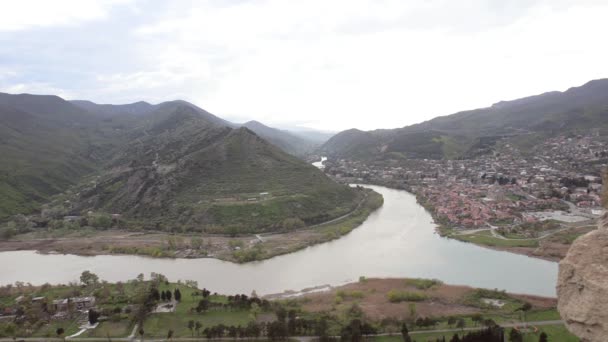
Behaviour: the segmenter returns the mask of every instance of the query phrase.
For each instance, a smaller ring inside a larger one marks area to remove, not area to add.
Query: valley
[[[314,147],[316,142],[257,123],[233,124],[184,101],[172,101],[154,105],[142,102],[125,105],[99,105],[89,101],[66,101],[58,97],[46,96],[0,94],[0,104],[14,109],[0,112],[3,117],[2,126],[8,139],[0,148],[8,160],[18,160],[32,166],[20,168],[24,178],[3,179],[0,230],[0,250],[35,248],[45,252],[57,251],[80,254],[134,254],[158,257],[212,257],[238,262],[259,260],[294,251],[316,243],[332,240],[352,230],[383,203],[379,194],[360,188],[354,188],[334,182],[315,167],[287,152],[297,154]],[[57,155],[50,155],[49,165],[43,162],[49,154],[40,150],[36,144],[22,144],[20,139],[35,137],[38,144],[54,146]],[[71,141],[44,140],[64,135],[70,124],[77,133]],[[78,167],[69,166],[63,159],[81,163]],[[18,167],[15,163],[6,162],[2,167]],[[261,234],[271,234],[266,239],[258,238]],[[22,122],[30,117],[37,122]],[[20,197],[11,196],[12,191],[18,192]],[[298,152],[287,146],[298,146]],[[323,226],[314,230],[307,228]]]
[[[599,218],[604,214],[602,177],[608,161],[608,143],[602,118],[605,113],[608,84],[605,80],[597,80],[562,93],[554,92],[498,104],[487,108],[453,114],[401,129],[365,132],[346,131],[337,135],[319,149],[330,155],[323,170],[338,182],[377,184],[406,190],[416,195],[419,203],[429,210],[438,224],[440,235],[486,247],[557,261],[564,257],[575,238],[596,229]],[[465,137],[476,143],[457,142],[461,151],[455,151],[453,143]],[[352,154],[348,148],[355,148],[359,154]],[[372,150],[376,152],[363,155],[359,153]]]
[[[104,253],[92,256],[55,253],[41,254],[31,250],[0,251],[0,264],[9,265],[0,275],[0,284],[13,283],[16,279],[38,285],[46,283],[67,283],[75,279],[83,269],[88,269],[111,282],[124,281],[139,273],[159,272],[173,279],[192,279],[212,288],[221,288],[223,293],[231,294],[256,292],[263,295],[326,285],[336,286],[355,281],[361,276],[387,278],[411,277],[437,279],[447,283],[494,289],[502,289],[512,293],[522,293],[548,297],[555,296],[555,283],[557,275],[557,263],[484,248],[442,237],[435,232],[436,225],[428,211],[417,203],[415,196],[405,191],[376,186],[367,186],[383,196],[384,201],[382,207],[370,214],[364,222],[342,237],[265,260],[245,263],[226,262],[215,258],[153,258],[145,256]],[[246,245],[257,238],[253,235],[244,237],[244,246],[253,247],[258,244]],[[146,235],[141,235],[139,239],[146,239]],[[17,265],[11,260],[20,260]]]
[[[543,0],[527,1],[272,1],[29,0],[2,2],[0,21],[0,342],[605,342],[608,331],[608,45],[601,43],[608,29],[608,1]]]

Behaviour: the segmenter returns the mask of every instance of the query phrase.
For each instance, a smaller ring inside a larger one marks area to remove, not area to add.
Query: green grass
[[[579,340],[577,337],[568,332],[564,325],[551,325],[547,326],[538,326],[538,333],[534,333],[532,332],[524,334],[524,342],[537,342],[541,332],[545,332],[548,336],[548,341],[563,342],[578,342]],[[416,341],[426,341],[428,340],[435,341],[435,339],[445,337],[448,342],[454,334],[458,334],[460,338],[464,334],[460,332],[438,333],[419,333],[410,331],[410,337]],[[401,342],[403,340],[400,334],[389,336],[381,336],[371,338],[374,342]],[[507,338],[511,328],[505,329],[505,334]]]
[[[493,237],[490,231],[482,231],[477,233],[471,234],[452,234],[448,236],[461,241],[470,242],[476,244],[497,247],[538,247],[538,241],[531,239],[519,239],[515,240],[503,239]]]
[[[88,331],[86,334],[86,337],[97,337],[101,338],[112,337],[125,337],[129,336],[133,328],[133,324],[128,320],[120,320],[122,321],[115,322],[109,321],[101,322],[96,329]],[[85,334],[82,335],[84,338]]]
[[[423,342],[428,340],[435,341],[435,339],[445,337],[448,342],[454,334],[458,334],[461,338],[463,334],[459,332],[445,333],[415,333],[410,330],[410,336],[413,341],[419,341]],[[402,336],[399,334],[388,336],[379,336],[368,339],[375,342],[402,342],[403,340]]]
[[[201,296],[192,296],[193,293],[199,291],[184,285],[174,284],[163,284],[159,285],[159,290],[164,291],[169,290],[173,292],[178,287],[182,295],[181,303],[179,302],[174,313],[157,313],[149,315],[144,324],[145,336],[154,337],[166,337],[168,331],[173,329],[175,337],[191,337],[191,331],[187,328],[189,320],[198,321],[203,325],[201,333],[204,328],[220,324],[239,326],[237,325],[245,326],[252,320],[248,310],[220,310],[216,311],[212,310],[202,313],[191,312],[191,308],[195,307],[202,298]],[[212,302],[221,303],[227,303],[227,297],[222,295],[213,295],[209,298]]]
[[[524,342],[537,342],[539,338],[541,332],[545,332],[548,336],[548,341],[563,342],[578,342],[581,340],[569,332],[564,325],[550,325],[546,326],[538,326],[538,333],[532,333],[532,332],[524,334]],[[507,335],[510,330],[507,329]]]
[[[290,245],[292,246],[288,248],[282,248],[264,249],[264,243],[257,244],[252,248],[239,250],[233,252],[233,260],[237,262],[246,262],[267,259],[279,255],[291,253],[307,247],[311,245],[325,242],[340,238],[340,237],[349,233],[354,229],[361,225],[368,217],[372,213],[380,207],[383,203],[383,197],[379,193],[369,190],[364,190],[368,194],[361,206],[345,218],[332,223],[310,228],[316,232],[321,233],[319,237],[303,243]]]
[[[187,326],[190,320],[201,322],[203,328],[221,324],[229,326],[245,326],[252,320],[248,311],[211,311],[202,314],[166,313],[151,314],[146,320],[144,324],[145,336],[166,337],[168,331],[173,329],[175,337],[190,337],[191,333]]]
[[[48,324],[43,326],[35,331],[32,335],[34,337],[55,337],[57,336],[56,332],[58,328],[63,328],[65,332],[63,336],[68,336],[75,333],[79,331],[79,325],[77,321],[67,320],[61,321],[52,321]]]
[[[559,313],[556,309],[551,309],[547,310],[543,310],[531,311],[526,314],[526,319],[529,321],[542,321],[557,320],[561,320],[561,317]]]

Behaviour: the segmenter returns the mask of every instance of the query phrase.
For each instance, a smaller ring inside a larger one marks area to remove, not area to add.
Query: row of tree
[[[182,297],[181,293],[179,289],[175,289],[173,293],[169,290],[163,291],[159,291],[157,287],[152,287],[150,290],[150,294],[151,298],[157,301],[171,301],[173,297],[177,302],[181,301],[181,297]]]

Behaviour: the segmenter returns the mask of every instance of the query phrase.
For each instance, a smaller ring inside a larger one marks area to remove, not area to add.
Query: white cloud
[[[50,1],[38,0],[21,0],[17,1],[3,1],[0,13],[0,31],[16,31],[23,30],[35,27],[43,27],[73,25],[82,22],[106,18],[111,7],[117,4],[128,2],[125,0],[54,0]]]
[[[102,31],[114,23],[131,28],[120,38],[122,47],[113,56],[111,48],[105,48],[103,58],[90,50],[79,52],[87,63],[77,70],[89,70],[97,58],[102,58],[107,69],[91,69],[92,79],[78,79],[81,89],[73,88],[56,75],[47,80],[44,73],[35,73],[36,79],[69,90],[79,97],[105,102],[159,101],[182,98],[224,117],[247,118],[272,123],[302,123],[323,129],[343,129],[354,127],[365,129],[398,127],[458,111],[552,90],[563,90],[595,78],[608,77],[608,46],[604,42],[608,27],[608,5],[605,1],[537,0],[467,0],[463,1],[439,0],[382,0],[303,1],[253,0],[249,1],[174,1],[166,3],[137,3],[139,9],[117,23],[107,14],[111,5],[96,4],[101,10],[89,10],[88,18],[107,18],[94,29]],[[70,37],[57,37],[65,43]],[[76,36],[88,33],[70,32]]]
[[[220,7],[204,5],[155,23],[137,28],[134,35],[150,44],[150,51],[162,50],[166,43],[172,53],[155,55],[153,63],[163,65],[180,65],[185,75],[191,67],[195,71],[203,65],[207,72],[197,82],[189,83],[188,98],[219,114],[238,117],[246,116],[270,122],[284,122],[288,118],[308,121],[319,128],[373,128],[402,126],[461,110],[490,105],[494,102],[577,85],[591,79],[608,76],[608,68],[602,61],[608,57],[608,48],[601,42],[608,30],[608,4],[595,1],[516,1],[507,3],[500,1],[360,1],[309,1],[303,2],[259,1]]]

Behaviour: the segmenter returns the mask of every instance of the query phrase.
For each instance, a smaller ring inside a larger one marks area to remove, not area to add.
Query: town
[[[595,135],[561,136],[549,139],[533,147],[529,153],[523,153],[520,148],[508,143],[499,141],[493,151],[470,159],[456,160],[433,160],[393,159],[370,162],[346,160],[329,160],[325,162],[325,172],[336,180],[347,183],[369,183],[407,190],[417,196],[418,202],[432,213],[436,222],[443,227],[458,230],[469,230],[500,227],[503,232],[526,227],[539,227],[538,223],[544,221],[567,223],[588,223],[600,217],[603,212],[601,205],[602,181],[601,170],[605,165],[608,148],[605,141]],[[537,236],[546,232],[530,231],[528,235]],[[556,228],[560,225],[539,225],[545,228],[549,227]]]

